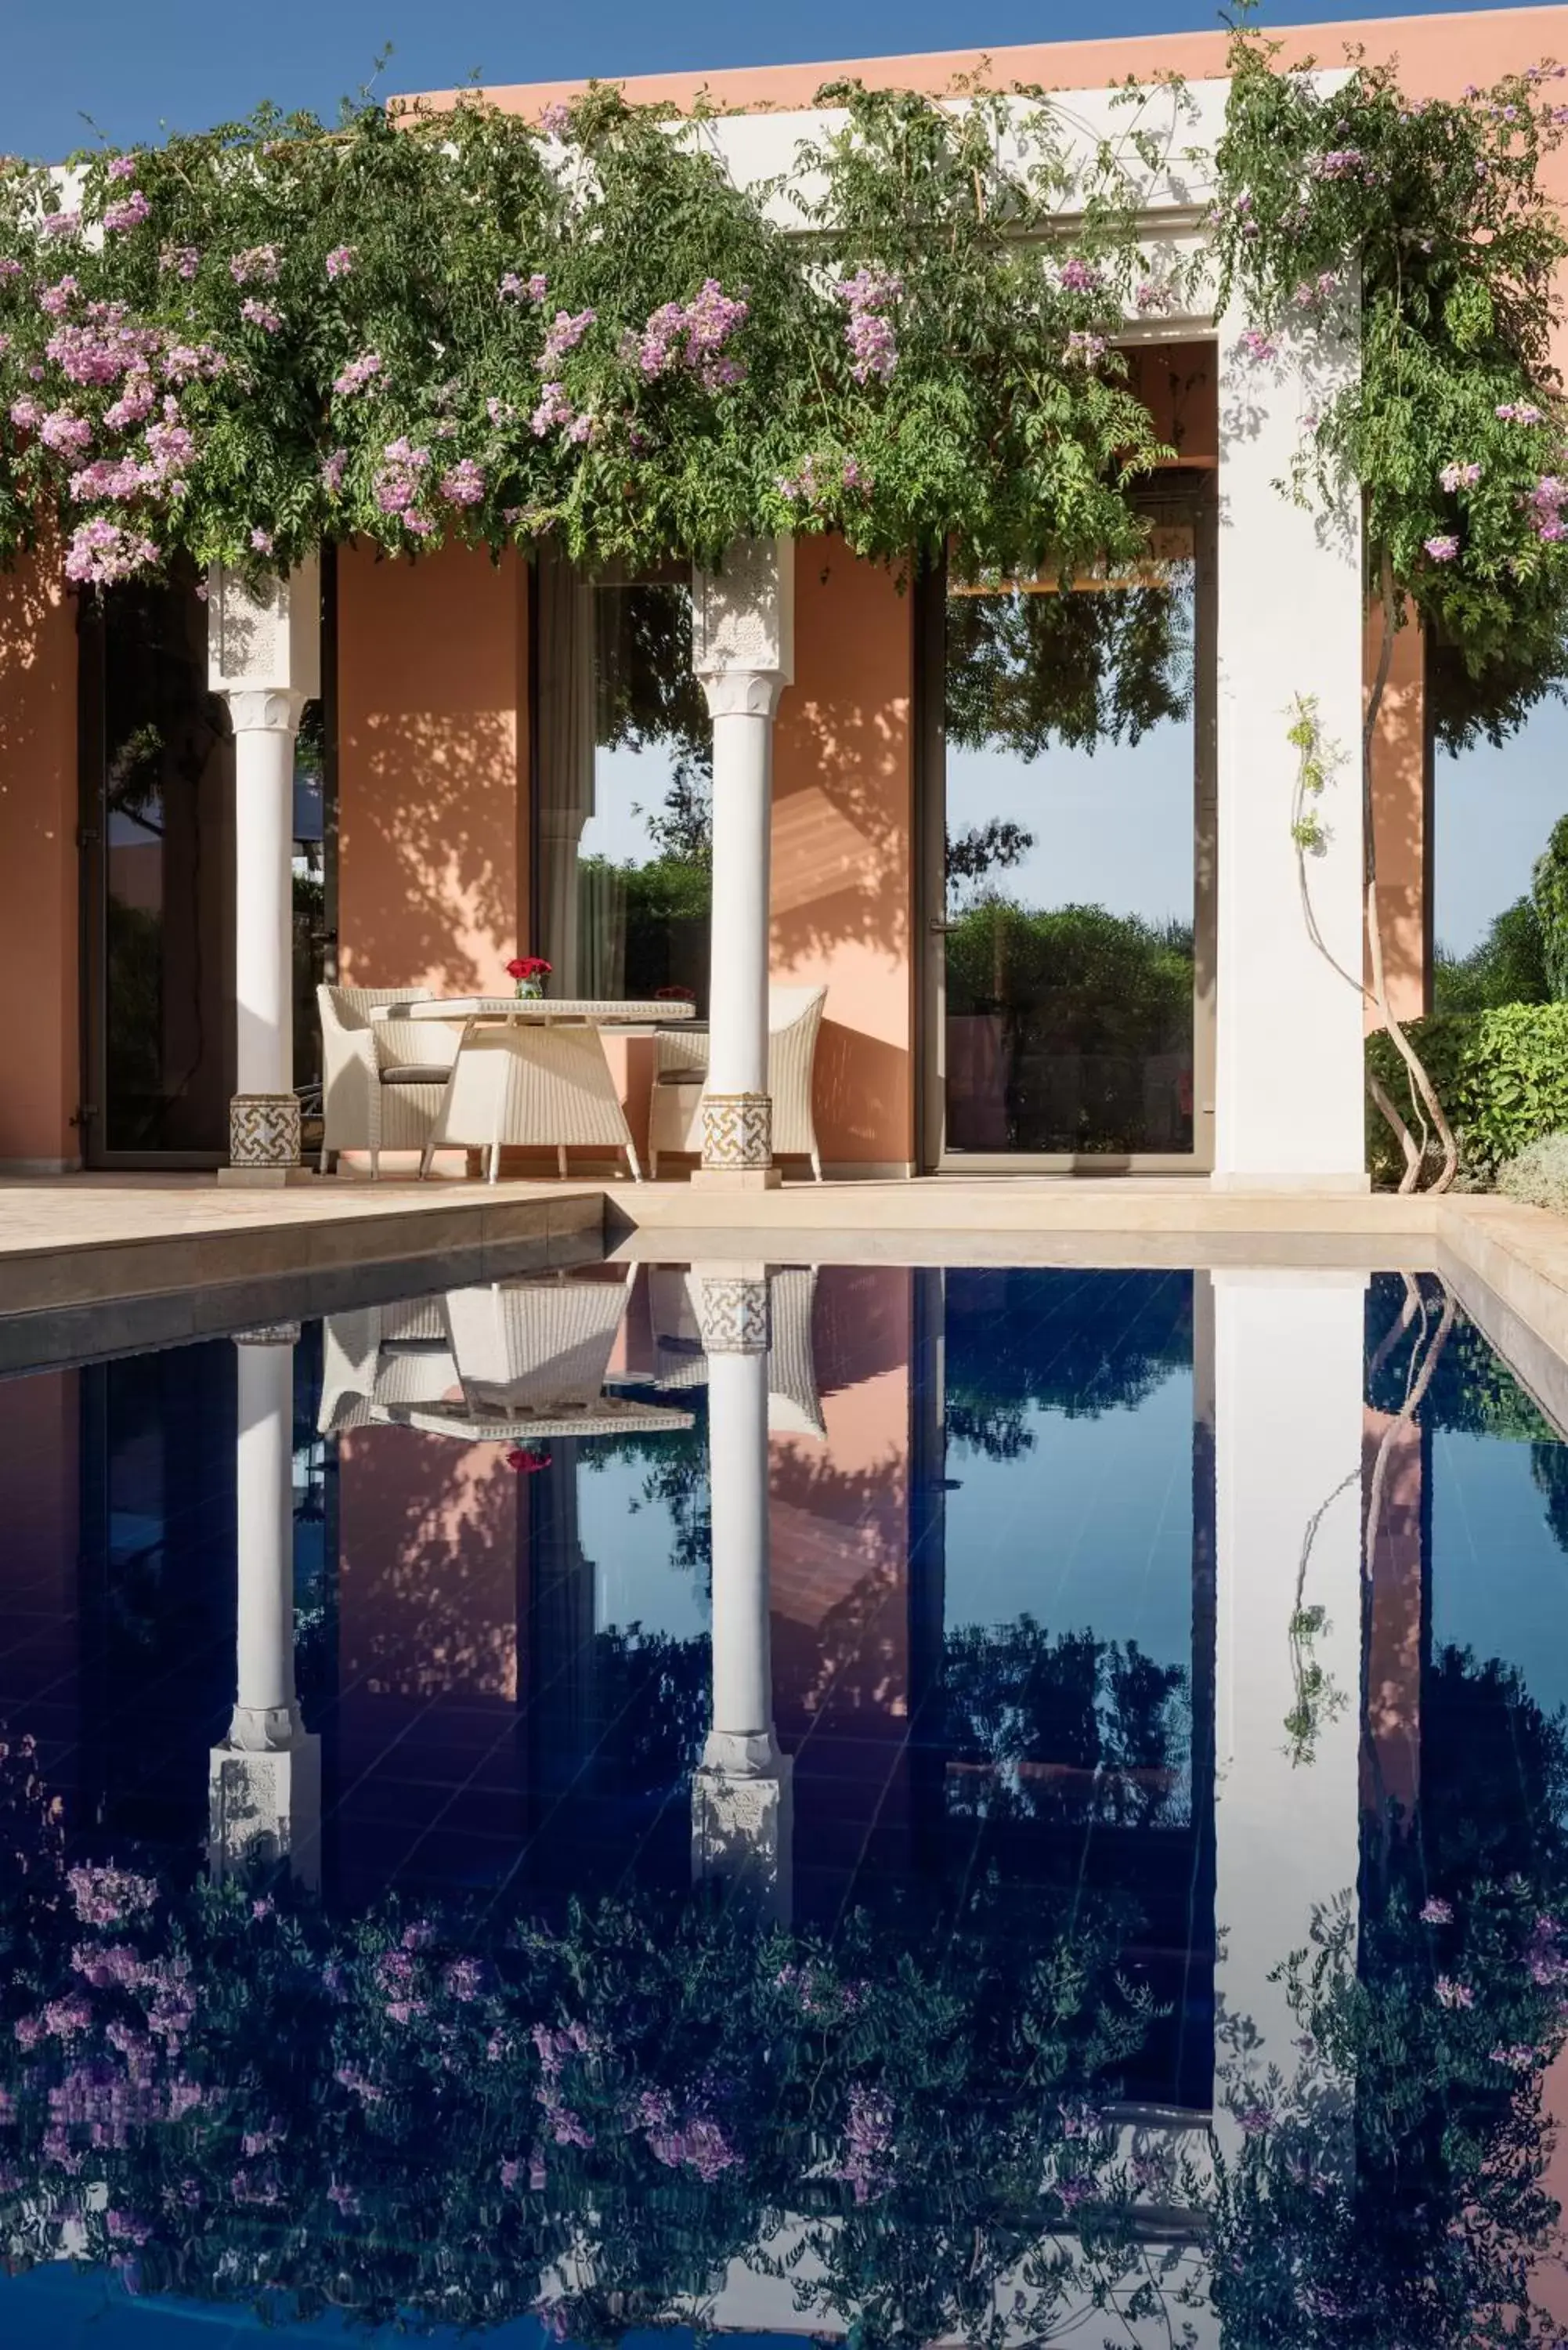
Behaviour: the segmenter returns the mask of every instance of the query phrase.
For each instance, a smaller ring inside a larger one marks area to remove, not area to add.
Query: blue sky
[[[537,10],[467,0],[270,0],[261,8],[213,8],[210,0],[82,0],[69,8],[35,0],[11,0],[5,9],[5,73],[0,79],[0,151],[58,158],[88,137],[83,115],[118,144],[156,137],[160,124],[195,130],[246,111],[262,99],[326,112],[369,78],[377,52],[389,41],[396,51],[381,87],[402,89],[453,86],[476,69],[490,81],[513,81],[813,59],[1215,26],[1219,10],[1205,0],[1123,0],[1109,9],[1067,0],[994,0],[965,11],[923,0],[801,0],[780,19],[765,9],[738,11],[715,0],[668,0],[657,10],[621,0]],[[1265,21],[1281,24],[1399,13],[1377,5],[1334,7],[1310,0],[1272,0]],[[1425,13],[1450,13],[1440,0],[1425,0]]]

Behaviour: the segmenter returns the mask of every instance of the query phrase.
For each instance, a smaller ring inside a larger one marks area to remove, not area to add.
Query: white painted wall
[[[1315,1912],[1356,1891],[1359,1846],[1360,1557],[1365,1274],[1319,1272],[1215,1270],[1213,1274],[1216,1523],[1217,2135],[1222,2147],[1238,2137],[1224,2106],[1276,2064],[1289,2082],[1298,2072],[1297,2032],[1284,1988],[1269,1977],[1292,1951],[1307,1946]],[[1300,1602],[1327,1611],[1312,1652],[1344,1701],[1319,1727],[1312,1761],[1293,1761],[1284,1723],[1296,1698],[1290,1638],[1303,1551],[1310,1544]]]
[[[1354,337],[1282,350],[1279,361],[1258,365],[1241,346],[1248,319],[1231,312],[1220,323],[1217,782],[1219,834],[1215,1180],[1219,1186],[1365,1190],[1362,967],[1362,831],[1357,749],[1363,690],[1360,500],[1345,496],[1334,512],[1297,504],[1282,493],[1315,404],[1357,364]],[[1350,979],[1335,971],[1310,936],[1291,826],[1299,754],[1285,739],[1296,694],[1315,696],[1324,733],[1344,755],[1318,808],[1328,839],[1325,853],[1306,858],[1311,904],[1324,946]]]

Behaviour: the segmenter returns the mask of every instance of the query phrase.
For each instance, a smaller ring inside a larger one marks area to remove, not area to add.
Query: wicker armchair
[[[460,1039],[461,1027],[388,1018],[372,1022],[371,1012],[382,1006],[398,1007],[423,999],[429,991],[349,988],[323,985],[317,989],[323,1036],[323,1130],[320,1168],[325,1174],[333,1157],[342,1149],[367,1149],[374,1179],[377,1175],[382,1149],[421,1151],[434,1127]]]
[[[817,1181],[824,1176],[813,1115],[812,1094],[815,1056],[826,993],[825,986],[770,989],[768,1084],[773,1107],[774,1158],[807,1157]],[[709,1038],[705,1030],[683,1028],[659,1032],[656,1076],[650,1101],[649,1142],[651,1176],[657,1178],[659,1155],[701,1154],[702,1147],[701,1104],[707,1076]]]

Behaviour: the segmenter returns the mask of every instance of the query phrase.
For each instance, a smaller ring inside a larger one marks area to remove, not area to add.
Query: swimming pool
[[[1568,1446],[1437,1277],[1314,1269],[1023,1270],[711,1263],[594,1266],[462,1285],[0,1382],[0,2230],[22,2274],[0,2289],[15,2336],[125,2318],[179,2340],[196,2315],[548,2332],[593,2344],[655,2325],[867,2340],[1449,2343],[1562,2301],[1548,2166],[1568,1970]]]

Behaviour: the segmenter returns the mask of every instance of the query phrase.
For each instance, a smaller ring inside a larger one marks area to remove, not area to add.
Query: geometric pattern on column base
[[[305,1890],[317,1890],[320,1879],[320,1742],[315,1735],[301,1734],[290,1747],[280,1751],[239,1751],[225,1745],[212,1751],[210,1773],[209,1871],[217,1883],[237,1871],[257,1868],[265,1871],[286,1864]]]
[[[238,1170],[285,1170],[300,1165],[301,1143],[300,1107],[294,1094],[236,1094],[230,1101],[230,1165]]]
[[[727,1171],[766,1170],[772,1165],[772,1103],[769,1095],[758,1093],[721,1094],[711,1092],[704,1094],[701,1104],[703,1140],[702,1163],[704,1170]]]
[[[231,1342],[237,1346],[291,1347],[297,1344],[302,1334],[301,1325],[296,1322],[281,1322],[276,1324],[254,1326],[231,1333]]]
[[[701,1332],[704,1351],[710,1354],[760,1354],[767,1352],[771,1341],[769,1288],[766,1278],[702,1273],[697,1276]]]
[[[704,1764],[693,1773],[691,1794],[691,1864],[693,1883],[712,1883],[724,1888],[727,1903],[736,1903],[756,1921],[788,1925],[793,1909],[793,1776],[791,1758],[780,1756],[773,1774],[735,1776]]]

